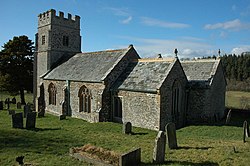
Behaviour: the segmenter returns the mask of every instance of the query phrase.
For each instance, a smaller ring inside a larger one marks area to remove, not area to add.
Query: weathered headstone
[[[3,110],[3,101],[0,101],[0,110]]]
[[[123,133],[126,134],[131,134],[132,132],[132,126],[131,122],[127,122],[123,123]]]
[[[60,115],[59,118],[59,120],[63,120],[66,119],[66,115]]]
[[[247,137],[250,137],[250,136],[249,123],[247,121],[247,127],[246,131]]]
[[[231,118],[232,110],[230,109],[227,115],[226,120],[226,124],[229,124]]]
[[[8,110],[9,115],[11,115],[15,114],[15,110]]]
[[[27,113],[31,112],[30,107],[30,105],[25,105],[24,108],[24,118],[26,118],[27,114]]]
[[[249,133],[249,125],[247,121],[244,121],[243,126],[243,142],[246,142],[246,138],[250,136]]]
[[[22,106],[20,102],[17,102],[17,109],[21,109],[21,105]]]
[[[38,98],[38,117],[41,118],[39,117],[44,117],[45,111],[45,104],[43,103],[45,103],[43,98],[41,96],[39,97]]]
[[[5,105],[7,105],[7,109],[9,110],[10,106],[10,99],[8,97],[5,101]]]
[[[175,124],[173,123],[168,123],[165,128],[166,132],[167,138],[168,147],[171,149],[176,149],[178,148],[177,144],[176,131]]]
[[[36,112],[29,112],[27,113],[26,122],[26,129],[34,129],[35,128],[36,120]]]
[[[23,128],[23,114],[21,113],[15,113],[17,114],[13,114],[12,117],[12,127],[15,128]]]
[[[155,144],[153,154],[153,162],[159,164],[160,164],[164,163],[165,159],[165,155],[166,143],[166,136],[164,132],[163,131],[159,131],[157,136],[155,140]]]

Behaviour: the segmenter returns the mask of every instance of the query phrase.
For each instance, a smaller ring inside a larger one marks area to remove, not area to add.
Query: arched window
[[[49,99],[49,104],[54,105],[56,105],[56,88],[54,84],[52,83],[50,83],[48,87]]]
[[[79,90],[78,94],[79,100],[79,112],[85,112],[90,113],[91,111],[91,95],[89,89],[88,90],[86,86],[82,86]]]
[[[178,122],[180,114],[180,110],[181,96],[181,88],[180,83],[176,80],[173,85],[172,90],[172,121],[176,123],[177,122]]]

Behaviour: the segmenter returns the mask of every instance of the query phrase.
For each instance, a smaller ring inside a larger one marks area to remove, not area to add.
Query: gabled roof
[[[211,85],[212,81],[218,67],[220,60],[216,59],[218,60],[211,59],[207,60],[206,59],[204,60],[185,61],[180,62],[182,63],[181,64],[189,82],[190,83],[194,83],[194,82],[206,85]]]
[[[120,90],[136,91],[147,92],[157,92],[168,75],[168,74],[176,60],[174,58],[168,59],[156,58],[158,59],[137,59],[139,60],[133,62],[129,65],[124,73],[120,77],[116,83],[117,89]]]
[[[95,52],[79,53],[70,58],[69,60],[54,69],[48,73],[44,76],[44,79],[59,80],[70,80],[74,81],[95,82],[102,82],[117,64],[126,54],[130,49],[133,49],[133,46],[129,46],[128,48],[115,50],[111,50]]]

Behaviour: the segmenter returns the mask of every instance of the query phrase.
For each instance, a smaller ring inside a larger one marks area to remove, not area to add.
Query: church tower
[[[64,13],[60,11],[58,17],[56,14],[56,10],[52,9],[48,11],[38,15],[38,32],[36,35],[36,50],[34,58],[34,95],[35,99],[40,95],[38,90],[41,83],[40,77],[45,74],[49,71],[75,54],[81,52],[81,47],[80,24],[80,17],[76,15],[76,16],[72,17],[69,13],[67,18],[64,18]]]

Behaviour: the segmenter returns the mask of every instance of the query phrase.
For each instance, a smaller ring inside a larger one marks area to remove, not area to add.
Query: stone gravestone
[[[230,109],[227,115],[226,120],[226,124],[229,124],[231,118],[232,110]]]
[[[9,114],[10,115],[11,115],[15,114],[15,110],[8,110]]]
[[[245,143],[246,142],[246,138],[249,137],[249,125],[247,121],[244,121],[243,126],[243,142]]]
[[[20,102],[17,102],[17,109],[21,109],[21,105],[22,106]]]
[[[63,120],[66,119],[66,115],[60,115],[59,118],[59,120]]]
[[[40,117],[44,117],[45,111],[45,104],[44,100],[41,96],[39,97],[38,98],[38,115],[39,119]]]
[[[0,110],[3,110],[3,101],[0,101]]]
[[[160,164],[164,163],[165,159],[165,155],[166,143],[166,136],[164,132],[163,131],[159,131],[157,136],[155,140],[155,144],[153,154],[153,162],[159,164]]]
[[[15,128],[23,128],[23,114],[21,113],[15,113],[17,114],[13,114],[12,117],[12,127]]]
[[[27,114],[27,113],[31,112],[30,107],[30,105],[25,105],[24,108],[24,118],[26,118]]]
[[[177,144],[176,131],[175,124],[173,123],[168,123],[165,128],[166,132],[167,138],[168,147],[171,149],[176,149],[178,148]]]
[[[35,128],[36,120],[36,112],[29,112],[27,113],[26,122],[26,129],[34,129]]]
[[[132,126],[131,122],[127,122],[123,123],[123,133],[126,134],[131,134],[132,132]]]

